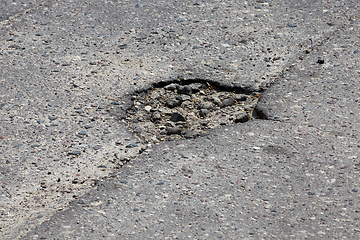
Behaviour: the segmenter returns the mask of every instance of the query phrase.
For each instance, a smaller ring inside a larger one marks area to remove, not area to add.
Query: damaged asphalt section
[[[124,108],[124,106],[129,106],[122,118],[128,123],[131,131],[146,143],[155,143],[159,141],[194,138],[204,134],[210,129],[230,124],[247,122],[252,119],[252,112],[261,93],[257,92],[249,93],[240,88],[234,88],[230,86],[218,86],[207,81],[202,80],[191,80],[185,81],[183,80],[176,83],[169,83],[164,86],[151,88],[132,95],[128,103],[113,102],[112,105],[122,105],[118,108]]]
[[[359,6],[356,0],[336,1],[259,1],[156,1],[63,1],[3,2],[0,11],[0,191],[0,235],[2,239],[87,239],[91,238],[126,239],[153,238],[168,239],[257,238],[306,239],[359,238],[359,177],[358,116],[359,40]]]

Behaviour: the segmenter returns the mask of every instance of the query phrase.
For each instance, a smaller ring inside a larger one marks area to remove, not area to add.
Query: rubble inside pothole
[[[132,107],[127,110],[125,119],[129,126],[130,130],[142,140],[148,143],[155,143],[161,141],[169,141],[187,138],[194,138],[203,134],[209,130],[220,126],[246,122],[252,119],[252,112],[256,104],[260,94],[256,92],[249,94],[237,93],[241,91],[226,91],[207,82],[203,82],[177,83],[172,83],[165,86],[153,88],[139,93],[131,97]]]

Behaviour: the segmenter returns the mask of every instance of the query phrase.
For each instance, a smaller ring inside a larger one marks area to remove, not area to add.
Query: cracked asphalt
[[[360,230],[359,179],[359,109],[360,7],[357,0],[246,1],[23,1],[0,2],[0,235],[2,239],[213,239],[221,238],[228,239],[359,239]],[[127,98],[147,89],[174,81],[192,80],[205,81],[247,92],[262,93],[255,107],[254,120],[215,128],[198,138],[152,143],[138,139],[122,118],[127,108]]]

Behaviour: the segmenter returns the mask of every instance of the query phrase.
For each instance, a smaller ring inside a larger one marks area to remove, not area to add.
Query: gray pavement
[[[222,1],[197,2],[189,1],[84,1],[2,2],[0,25],[0,171],[1,192],[0,205],[0,235],[4,239],[152,239],[280,238],[285,239],[358,239],[360,232],[358,136],[359,112],[359,6],[358,1],[250,1],[244,2]],[[196,139],[160,143],[152,145],[140,141],[129,132],[124,121],[118,120],[123,106],[111,105],[115,101],[122,102],[135,91],[163,81],[194,78],[214,81],[227,86],[239,87],[252,92],[263,92],[255,109],[258,119],[245,123],[215,129]],[[124,165],[123,158],[131,160]]]

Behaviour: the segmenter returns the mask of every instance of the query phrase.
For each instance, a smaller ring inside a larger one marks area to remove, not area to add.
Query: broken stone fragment
[[[164,87],[165,90],[172,90],[172,91],[176,89],[178,85],[176,84],[171,84]]]
[[[250,116],[245,112],[240,112],[237,114],[236,115],[235,120],[234,118],[235,123],[239,123],[239,122],[241,123],[246,122],[250,120]]]
[[[161,120],[161,113],[158,111],[156,111],[152,113],[151,118],[152,121],[156,121]]]
[[[166,130],[167,135],[180,134],[182,130],[180,129],[182,128],[176,127],[170,127],[172,128],[167,128],[167,132]]]
[[[153,108],[152,107],[148,105],[144,107],[145,110],[149,112],[151,112],[149,111]]]
[[[200,117],[205,117],[207,115],[208,111],[207,109],[200,109],[199,113]]]
[[[199,136],[199,132],[192,130],[185,130],[181,132],[181,135],[186,138],[188,139],[190,138],[194,138],[198,136]]]
[[[224,107],[231,106],[235,104],[235,99],[231,97],[228,98],[223,101],[221,106]]]
[[[181,106],[182,108],[192,110],[194,107],[194,103],[190,101],[186,101],[182,102]]]
[[[222,103],[220,99],[218,98],[220,97],[214,96],[209,96],[207,99],[215,104],[219,106],[221,106]]]
[[[173,96],[171,97],[167,100],[166,105],[171,108],[173,108],[181,105],[181,98],[178,96]]]
[[[181,95],[181,99],[182,101],[186,101],[191,99],[189,95]]]
[[[177,88],[177,92],[180,94],[184,94],[189,95],[192,93],[190,86],[187,85],[183,86],[179,85]]]
[[[194,83],[189,85],[193,93],[196,93],[200,91],[201,88],[202,90],[203,86],[201,83]]]
[[[246,101],[247,99],[247,95],[243,94],[235,94],[234,97],[235,100],[238,101]]]
[[[213,108],[213,103],[206,101],[202,102],[199,104],[199,109],[208,109],[208,110]]]
[[[186,121],[184,117],[179,113],[177,112],[173,112],[175,113],[172,113],[170,120],[171,121],[173,122]]]

